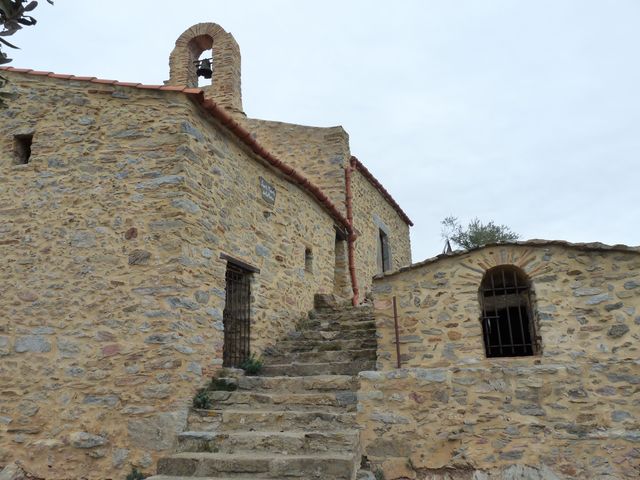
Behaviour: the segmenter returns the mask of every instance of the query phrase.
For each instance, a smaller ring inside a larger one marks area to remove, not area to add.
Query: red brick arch
[[[242,112],[241,83],[241,60],[239,47],[232,35],[214,23],[200,23],[189,28],[176,40],[174,48],[170,56],[170,85],[185,85],[189,87],[196,87],[198,83],[193,62],[197,60],[204,51],[211,49],[213,58],[213,76],[211,85],[203,88],[205,95],[224,108],[233,112]]]

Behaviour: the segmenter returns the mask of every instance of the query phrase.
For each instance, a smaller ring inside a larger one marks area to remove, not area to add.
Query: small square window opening
[[[313,272],[313,254],[311,248],[306,247],[308,248],[305,248],[305,271],[311,273]]]
[[[391,259],[389,241],[388,235],[384,231],[380,229],[378,236],[378,269],[380,273],[384,273],[391,270]]]
[[[14,165],[21,165],[28,164],[30,160],[31,154],[31,150],[33,138],[33,134],[29,134],[25,135],[14,135]]]

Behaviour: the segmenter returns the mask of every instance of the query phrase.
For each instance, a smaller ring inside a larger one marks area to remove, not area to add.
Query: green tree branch
[[[30,15],[27,14],[37,8],[38,2],[34,0],[0,0],[0,25],[2,28],[0,31],[0,65],[11,62],[11,60],[1,48],[5,47],[17,49],[19,48],[5,38],[12,35],[25,26],[31,26],[37,23],[36,19]],[[11,97],[10,93],[0,91],[0,108],[6,108],[6,100]],[[7,82],[6,78],[0,76],[0,88],[3,88]],[[47,2],[53,5],[53,0],[47,0]]]
[[[517,240],[520,236],[505,225],[498,225],[491,221],[485,224],[475,217],[465,228],[460,224],[456,216],[448,216],[441,222],[442,228],[442,238],[447,240],[453,243],[457,246],[468,250],[492,243],[499,243],[513,241]]]

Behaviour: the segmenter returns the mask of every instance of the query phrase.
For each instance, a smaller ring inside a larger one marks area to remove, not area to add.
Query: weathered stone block
[[[186,428],[187,412],[186,411],[180,411],[160,413],[146,418],[131,420],[127,424],[129,438],[134,446],[156,451],[167,450],[173,448],[177,439],[177,434]]]
[[[83,449],[89,449],[93,448],[107,444],[107,439],[102,436],[80,431],[81,432],[74,432],[69,435],[69,439],[70,443],[74,448]]]
[[[128,261],[128,265],[146,265],[151,257],[151,253],[147,251],[143,250],[134,250],[129,254]]]
[[[168,175],[159,177],[143,182],[137,184],[136,187],[137,190],[154,190],[166,186],[174,186],[179,185],[185,182],[185,177],[181,175]]]
[[[609,329],[607,333],[608,336],[614,338],[619,338],[623,336],[630,331],[630,329],[627,325],[623,324],[615,324],[617,325],[612,325]]]
[[[45,353],[51,351],[51,345],[49,341],[43,336],[33,335],[28,336],[17,337],[16,339],[14,348],[17,353],[23,353],[27,352],[34,353]]]
[[[11,352],[10,345],[10,341],[9,337],[0,336],[0,356],[5,356],[10,354]]]
[[[83,249],[94,248],[96,245],[96,237],[94,233],[83,231],[79,231],[74,233],[71,239],[71,246],[75,248],[79,248]]]
[[[434,382],[439,383],[447,381],[447,374],[446,370],[442,369],[415,369],[415,376],[417,380],[428,382]]]

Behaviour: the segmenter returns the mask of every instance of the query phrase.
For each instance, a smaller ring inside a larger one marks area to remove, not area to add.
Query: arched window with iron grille
[[[537,353],[536,335],[532,307],[530,281],[526,274],[520,269],[511,265],[503,265],[492,268],[485,273],[480,288],[480,301],[482,309],[482,324],[485,349],[487,357],[529,356]]]

